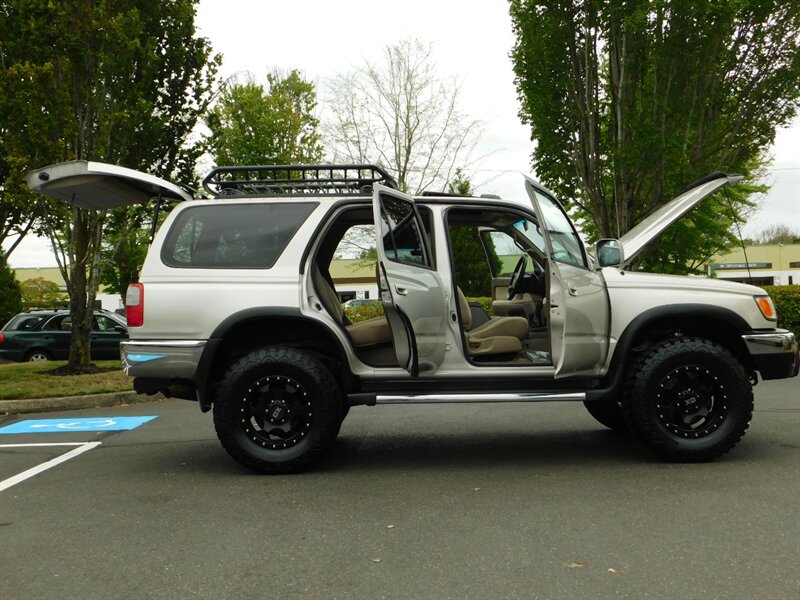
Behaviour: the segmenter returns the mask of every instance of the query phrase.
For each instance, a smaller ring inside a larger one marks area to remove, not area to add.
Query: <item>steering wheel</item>
[[[507,299],[512,300],[517,294],[521,292],[521,282],[524,277],[527,264],[527,256],[522,255],[516,265],[512,274],[507,291]]]

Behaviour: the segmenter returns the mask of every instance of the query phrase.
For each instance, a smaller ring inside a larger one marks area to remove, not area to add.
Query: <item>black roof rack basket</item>
[[[202,183],[204,189],[214,197],[227,196],[272,196],[305,195],[321,196],[332,195],[372,195],[373,184],[378,183],[398,190],[397,182],[379,166],[364,164],[330,164],[328,165],[277,165],[255,166],[228,166],[215,168],[206,176]]]

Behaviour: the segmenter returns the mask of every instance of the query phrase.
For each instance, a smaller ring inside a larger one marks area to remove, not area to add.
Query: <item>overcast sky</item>
[[[513,41],[506,0],[200,0],[197,21],[199,34],[209,38],[215,51],[223,54],[222,77],[229,77],[245,71],[262,80],[269,71],[299,69],[306,78],[318,83],[321,111],[325,111],[325,84],[333,75],[364,63],[365,58],[378,58],[384,45],[411,36],[434,43],[434,54],[443,77],[455,76],[461,81],[462,110],[485,124],[485,131],[475,155],[485,157],[478,162],[474,179],[481,193],[498,193],[506,196],[522,192],[520,172],[531,172],[529,130],[519,122],[512,68],[508,57]],[[773,189],[760,200],[760,208],[743,229],[744,235],[752,235],[770,224],[785,223],[800,232],[800,118],[793,127],[779,131],[772,153],[775,158],[768,176]],[[44,240],[24,241],[11,257],[12,267],[56,265]]]

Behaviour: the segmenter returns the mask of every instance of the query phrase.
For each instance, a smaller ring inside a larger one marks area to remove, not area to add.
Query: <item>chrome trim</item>
[[[777,330],[773,332],[748,334],[742,335],[742,338],[746,345],[751,355],[777,354],[784,353],[798,353],[798,343],[793,333],[785,330]]]
[[[585,392],[554,393],[544,392],[525,392],[521,393],[471,393],[404,395],[398,394],[376,395],[376,404],[414,404],[437,403],[484,403],[517,402],[564,401],[583,401],[587,398]]]
[[[205,346],[206,341],[202,340],[153,340],[147,341],[129,340],[123,343],[130,346],[149,347],[197,348]]]

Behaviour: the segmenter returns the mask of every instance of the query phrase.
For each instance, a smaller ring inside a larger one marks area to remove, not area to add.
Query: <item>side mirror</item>
[[[617,239],[608,239],[600,239],[596,244],[595,249],[595,254],[599,267],[615,266],[621,264],[624,260],[624,254],[621,242]]]

